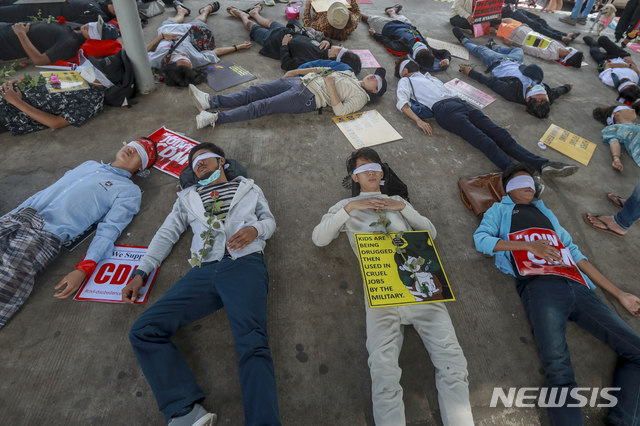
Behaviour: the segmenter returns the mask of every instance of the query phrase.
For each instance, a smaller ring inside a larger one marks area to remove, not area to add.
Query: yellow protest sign
[[[369,307],[373,308],[450,301],[456,300],[453,293],[431,237],[428,231],[413,231],[400,233],[390,233],[391,238],[382,233],[354,233],[355,241]],[[394,245],[394,239],[398,245]],[[398,253],[398,247],[402,252]]]
[[[540,34],[535,32],[529,32],[524,41],[524,44],[533,47],[537,47],[542,49],[546,49],[552,41],[551,39]]]
[[[371,146],[402,139],[402,137],[376,110],[372,110],[332,118],[349,141],[356,149]]]
[[[541,139],[544,144],[573,159],[586,166],[587,166],[591,158],[596,147],[596,144],[591,142],[556,125],[552,124],[547,130]]]
[[[89,87],[86,81],[81,77],[79,72],[75,71],[54,71],[50,72],[39,72],[46,79],[46,86],[49,92],[53,93],[78,90],[88,89]]]

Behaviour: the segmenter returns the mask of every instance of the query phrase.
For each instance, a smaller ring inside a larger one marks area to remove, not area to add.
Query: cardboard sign
[[[502,7],[505,0],[473,0],[473,11],[472,15],[474,19],[474,23],[478,23],[485,22],[498,19],[501,13]]]
[[[162,127],[147,137],[157,143],[158,157],[156,162],[153,167],[166,173],[178,178],[183,169],[187,164],[189,151],[195,146],[200,143],[185,136],[180,135],[172,131]]]
[[[430,46],[435,49],[445,49],[449,51],[451,55],[459,58],[465,60],[469,60],[469,53],[467,49],[462,46],[458,44],[458,45],[434,39],[429,37],[427,41]]]
[[[542,49],[547,49],[553,40],[541,34],[532,31],[532,32],[528,33],[524,41],[524,44],[532,47],[536,47]]]
[[[203,70],[207,75],[207,82],[215,91],[221,91],[248,81],[255,79],[256,77],[246,70],[232,61],[217,64],[204,68]]]
[[[448,87],[448,88],[455,92],[459,97],[471,105],[479,109],[482,109],[497,99],[472,86],[456,78],[444,84]]]
[[[352,50],[352,52],[356,54],[361,58],[362,68],[379,68],[380,66],[375,58],[369,50]]]
[[[351,7],[350,3],[345,0],[315,0],[311,3],[313,8],[316,13],[325,12],[327,12],[331,4],[335,2],[339,2],[342,3],[349,8]]]
[[[549,241],[551,245],[560,251],[562,257],[562,261],[552,262],[537,257],[532,253],[526,250],[511,251],[512,255],[519,273],[523,276],[544,275],[553,275],[567,278],[587,286],[586,282],[575,262],[572,257],[569,250],[563,245],[555,231],[542,228],[528,228],[528,229],[509,234],[509,241],[531,241],[542,240]]]
[[[402,136],[375,110],[361,112],[332,118],[342,132],[353,146],[357,149],[364,147],[378,145],[384,143],[403,139]]]
[[[88,83],[81,77],[79,72],[75,71],[48,71],[39,73],[46,79],[46,87],[50,93],[54,93],[71,91],[88,89],[89,87]],[[50,80],[53,75],[56,75],[60,82],[59,84],[54,85]]]
[[[403,232],[402,238],[398,241],[399,247],[405,251],[401,254],[397,253],[397,247],[390,238],[381,233],[355,233],[354,237],[368,302],[370,308],[450,301],[455,300],[454,296],[431,237],[428,231]],[[397,233],[392,233],[392,238],[396,239]]]
[[[86,301],[95,301],[113,303],[122,303],[122,290],[129,281],[131,274],[140,264],[140,260],[146,252],[147,247],[115,245],[111,257],[99,263],[92,274],[86,278],[80,289],[75,296],[73,300]],[[134,303],[141,304],[147,301],[149,291],[156,277],[159,267],[150,274],[140,290],[141,297]]]
[[[596,147],[595,144],[579,136],[565,130],[556,125],[552,124],[545,133],[540,140],[546,145],[586,166],[587,166],[591,158]]]
[[[632,50],[637,53],[640,53],[640,43],[628,43],[626,47]]]

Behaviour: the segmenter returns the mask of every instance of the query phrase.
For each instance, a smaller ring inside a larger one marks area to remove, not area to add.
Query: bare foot
[[[263,8],[263,7],[262,3],[253,8],[249,13],[249,16],[253,17],[255,20],[257,14],[258,15],[259,15]]]
[[[235,17],[237,18],[241,18],[242,15],[247,15],[245,12],[232,6],[227,7],[227,11],[230,15]]]

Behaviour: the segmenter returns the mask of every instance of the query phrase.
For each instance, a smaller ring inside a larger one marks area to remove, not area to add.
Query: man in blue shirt
[[[595,294],[593,282],[612,295],[633,317],[640,317],[640,299],[618,288],[598,271],[579,250],[566,230],[561,227],[557,218],[541,201],[534,201],[534,170],[529,164],[521,163],[510,167],[503,172],[502,181],[508,196],[485,212],[482,222],[474,234],[476,249],[482,253],[495,256],[496,267],[503,272],[516,277],[517,289],[521,297],[546,374],[547,395],[551,395],[551,401],[546,400],[553,425],[571,426],[583,424],[578,398],[586,401],[586,395],[579,395],[580,390],[577,386],[565,335],[567,322],[572,321],[611,347],[623,360],[615,376],[613,386],[621,390],[608,393],[618,401],[609,410],[607,425],[640,425],[640,414],[637,408],[640,389],[640,336]]]
[[[151,167],[156,160],[157,150],[155,142],[145,139],[132,142],[120,149],[116,155],[116,160],[109,165],[88,161],[69,171],[54,184],[32,196],[11,212],[0,218],[0,329],[26,300],[33,288],[35,276],[58,256],[63,242],[73,239],[100,219],[96,232],[83,261],[57,284],[55,298],[67,298],[77,290],[87,275],[91,274],[98,263],[111,254],[115,241],[140,208],[141,190],[129,179],[133,174]]]

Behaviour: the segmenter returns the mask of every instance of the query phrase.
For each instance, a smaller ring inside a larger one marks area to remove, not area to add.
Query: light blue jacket
[[[508,195],[500,203],[496,203],[488,210],[484,214],[482,222],[474,234],[474,239],[477,250],[488,255],[495,255],[495,263],[497,268],[501,271],[515,277],[516,276],[512,266],[511,257],[511,252],[507,251],[494,252],[493,250],[499,240],[509,240],[508,235],[510,232],[511,226],[512,212],[515,204]],[[576,264],[583,259],[587,259],[580,251],[570,235],[560,224],[556,217],[544,204],[541,200],[531,202],[551,221],[554,230],[562,243],[570,252],[572,257]],[[591,281],[585,274],[582,274],[590,289],[595,289],[595,285]]]

